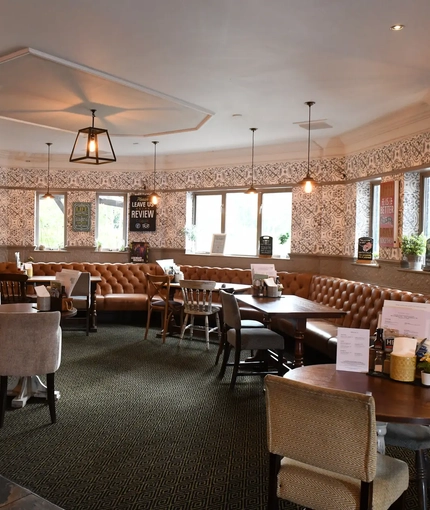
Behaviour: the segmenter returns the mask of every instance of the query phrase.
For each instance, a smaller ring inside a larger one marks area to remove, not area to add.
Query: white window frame
[[[98,192],[96,195],[96,222],[95,231],[96,243],[99,238],[99,203],[100,197],[123,197],[123,214],[122,237],[124,247],[127,246],[128,241],[127,236],[127,232],[128,218],[127,214],[128,210],[127,206],[128,202],[128,193],[106,192]],[[108,251],[120,251],[122,246],[117,246],[117,249],[111,249]],[[103,251],[103,244],[101,248]]]
[[[45,192],[36,192],[35,201],[35,248],[37,249],[41,246],[40,237],[40,230],[39,226],[40,212],[39,207],[40,201],[45,194]],[[66,245],[66,236],[67,214],[67,197],[66,193],[55,192],[51,190],[51,193],[55,199],[56,196],[61,196],[64,200],[64,220],[63,227],[62,246],[53,248],[54,247],[46,247],[52,249],[57,249],[62,250]]]

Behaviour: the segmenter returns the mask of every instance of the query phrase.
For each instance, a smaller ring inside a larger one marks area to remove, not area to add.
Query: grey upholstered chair
[[[3,427],[7,397],[7,384],[8,376],[23,377],[46,375],[47,385],[47,396],[52,424],[56,422],[55,396],[54,389],[54,375],[61,363],[62,335],[60,324],[61,315],[59,311],[54,312],[24,313],[0,313],[0,427]]]
[[[180,282],[184,304],[184,313],[185,315],[181,330],[179,345],[183,338],[186,330],[190,330],[190,338],[192,338],[194,329],[202,330],[205,332],[206,348],[209,351],[209,337],[211,332],[217,332],[219,344],[221,340],[221,327],[219,318],[220,306],[212,304],[212,292],[216,285],[216,281],[198,280],[181,280]],[[204,318],[204,325],[196,324],[194,318],[199,317]],[[215,316],[215,326],[211,327],[208,320],[210,316]]]
[[[82,320],[81,315],[84,319],[84,328],[87,337],[89,335],[90,323],[91,288],[91,276],[89,272],[81,272],[71,293],[70,296],[73,300],[73,305],[77,310],[79,317],[63,320],[64,325],[76,323]],[[73,327],[74,330],[79,328]]]
[[[390,508],[402,508],[405,493],[409,483],[408,465],[402,461],[377,453],[375,406],[373,397],[359,393],[323,388],[271,375],[265,377],[268,449],[270,453],[269,472],[269,489],[268,510],[278,509],[278,497],[315,510],[384,510]]]
[[[223,314],[223,334],[224,342],[223,349],[224,353],[220,372],[218,377],[222,380],[227,366],[233,366],[232,379],[231,377],[230,389],[234,389],[237,377],[245,375],[257,375],[261,376],[274,371],[270,369],[270,356],[268,350],[274,350],[277,356],[276,369],[277,374],[281,376],[284,370],[283,362],[284,340],[282,336],[267,328],[243,327],[240,314],[240,310],[236,298],[233,294],[220,290]],[[258,351],[259,354],[255,356],[254,360],[241,361],[241,354],[243,350]],[[232,346],[235,350],[235,355],[233,363],[228,362]]]
[[[415,452],[416,479],[419,505],[420,510],[427,510],[427,504],[428,498],[427,494],[428,484],[428,475],[426,454],[426,450],[430,448],[430,426],[393,423],[387,423],[387,432],[384,438],[386,444],[411,450]]]

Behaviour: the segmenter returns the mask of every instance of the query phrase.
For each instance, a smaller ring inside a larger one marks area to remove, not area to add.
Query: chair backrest
[[[151,274],[147,273],[146,276],[148,284],[148,295],[151,301],[153,298],[157,299],[161,299],[166,302],[168,302],[170,294],[170,285],[172,277],[171,275],[161,274]]]
[[[41,375],[55,372],[59,368],[61,360],[62,332],[60,325],[61,314],[57,311],[53,312],[23,313],[0,313],[0,376],[22,376]]]
[[[86,297],[90,296],[91,290],[91,276],[89,272],[81,272],[71,293],[69,297],[78,296],[86,296]]]
[[[275,454],[366,482],[372,482],[376,474],[376,464],[377,454],[375,404],[372,396],[359,393],[323,388],[273,375],[265,376],[268,448],[270,452]]]
[[[179,283],[182,291],[184,306],[184,313],[205,313],[209,314],[212,313],[212,292],[216,285],[216,281],[200,280],[181,280]]]
[[[236,297],[231,293],[229,293],[223,290],[220,290],[221,304],[222,302],[223,320],[224,324],[229,327],[237,330],[241,328],[241,319],[240,310],[237,301]]]
[[[1,303],[3,304],[12,303],[27,302],[26,293],[26,284],[28,277],[27,275],[18,273],[0,273],[0,285]]]

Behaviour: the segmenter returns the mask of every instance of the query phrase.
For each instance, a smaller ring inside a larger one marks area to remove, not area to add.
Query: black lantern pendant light
[[[153,204],[156,205],[158,204],[161,197],[156,192],[156,187],[155,189],[156,183],[156,145],[160,142],[156,141],[151,141],[154,145],[154,155],[153,176],[153,190],[149,197],[149,201]]]
[[[310,141],[311,119],[311,107],[316,103],[312,101],[309,101],[304,104],[308,105],[309,109],[308,132],[308,151],[307,160],[308,158],[307,165],[307,175],[300,183],[304,188],[305,193],[312,193],[313,189],[317,182],[310,176]]]
[[[254,186],[254,138],[255,132],[258,128],[249,128],[252,132],[252,146],[251,167],[251,173],[252,177],[251,186],[246,192],[246,194],[254,194],[258,193]]]
[[[48,164],[47,169],[48,167],[47,186],[47,191],[42,197],[42,199],[54,199],[54,197],[50,192],[50,145],[51,147],[52,143],[46,143],[46,144],[48,147]]]
[[[98,165],[117,161],[113,148],[108,131],[105,129],[94,128],[94,124],[95,114],[96,110],[92,108],[92,126],[79,130],[75,142],[69,161],[74,162]]]

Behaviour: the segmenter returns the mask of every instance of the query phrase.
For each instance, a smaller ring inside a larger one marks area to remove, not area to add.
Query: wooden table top
[[[344,316],[346,312],[329,307],[301,297],[293,295],[283,295],[277,298],[263,297],[256,297],[249,294],[238,295],[237,299],[269,315],[282,315],[285,317],[310,319],[311,318],[336,318]]]
[[[36,304],[32,303],[10,303],[8,304],[4,304],[0,305],[0,313],[36,313],[40,311],[37,308]],[[62,318],[67,318],[74,317],[77,313],[77,308],[72,308],[71,310],[61,311]]]
[[[55,281],[55,275],[40,275],[36,276],[33,276],[28,278],[27,283],[44,283],[52,281]],[[101,282],[102,278],[99,276],[90,276],[91,283],[92,282]]]
[[[419,382],[415,383],[408,383],[396,381],[378,376],[373,376],[362,373],[342,371],[336,371],[336,364],[327,364],[323,365],[311,365],[293,369],[286,373],[283,377],[316,386],[357,392],[362,393],[371,392],[375,400],[376,417],[378,421],[430,425],[430,388],[422,386]]]

